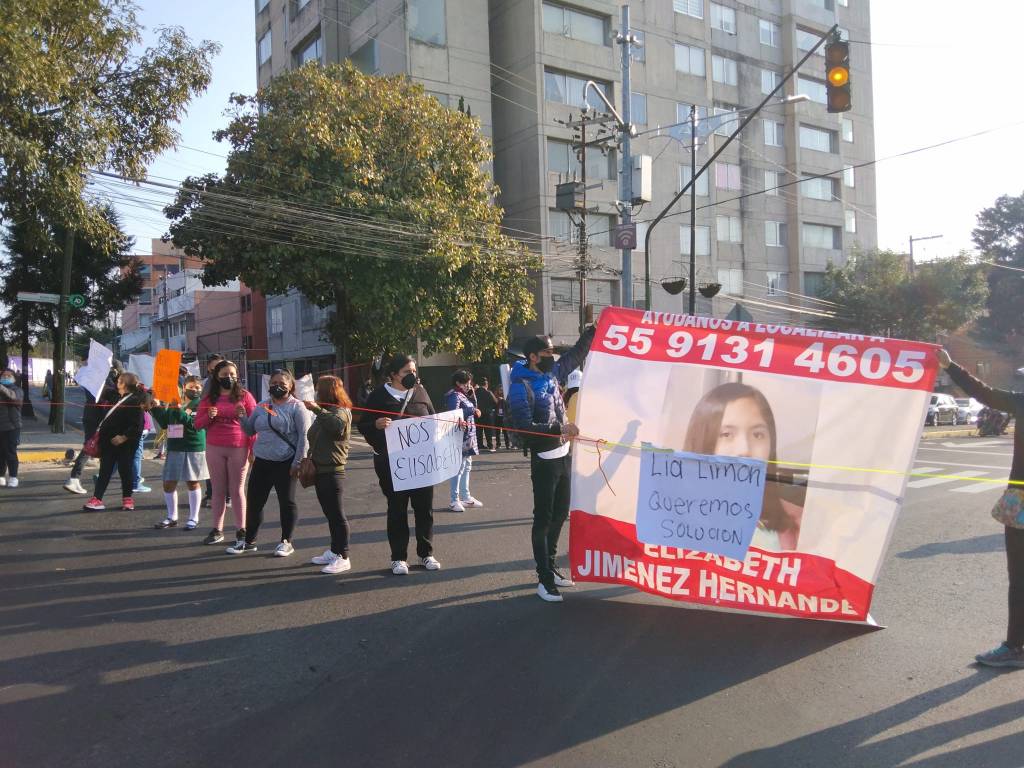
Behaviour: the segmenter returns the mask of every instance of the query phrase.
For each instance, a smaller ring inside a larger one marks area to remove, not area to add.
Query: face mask
[[[275,398],[279,399],[283,398],[287,395],[289,390],[286,386],[280,385],[274,385],[269,388],[270,394]]]
[[[15,379],[10,377],[4,377],[0,379],[0,384],[7,386],[13,385],[15,383]]]
[[[190,400],[198,398],[201,394],[201,390],[191,389],[187,389],[189,390],[185,390],[185,397]]]
[[[237,380],[235,377],[220,377],[219,380],[221,388],[225,390],[230,390],[234,385]]]
[[[410,372],[403,376],[401,380],[400,379],[402,386],[406,389],[411,389],[415,387],[418,381],[418,379],[415,373]]]
[[[550,356],[541,356],[538,362],[537,366],[540,371],[544,373],[552,373],[555,363],[554,357]]]

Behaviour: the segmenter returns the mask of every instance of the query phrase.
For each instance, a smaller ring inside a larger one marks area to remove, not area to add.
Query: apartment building
[[[680,128],[694,104],[702,120],[754,107],[834,23],[851,43],[853,110],[839,116],[825,111],[824,57],[815,54],[785,86],[784,97],[806,96],[806,101],[769,105],[724,152],[651,234],[651,305],[658,310],[685,311],[687,294],[670,295],[660,283],[689,275],[691,199],[697,205],[695,258],[698,284],[720,283],[723,290],[711,301],[698,296],[698,312],[718,316],[740,313],[764,320],[801,323],[819,306],[813,300],[829,262],[842,263],[853,249],[877,246],[874,168],[874,148],[868,0],[638,0],[631,4],[632,26],[644,45],[633,52],[631,116],[639,134],[631,151],[653,157],[653,201],[634,213],[642,250],[646,226],[690,178],[691,142]],[[550,331],[559,343],[571,341],[577,332],[580,292],[574,264],[578,233],[568,215],[555,208],[555,185],[580,173],[565,121],[579,116],[585,83],[593,80],[617,107],[622,104],[621,53],[613,38],[619,24],[621,3],[599,0],[256,0],[256,47],[261,85],[278,72],[311,59],[326,63],[348,58],[369,73],[407,73],[450,107],[463,98],[494,143],[494,172],[509,233],[541,241],[546,265],[536,284],[537,321],[526,332]],[[587,153],[588,217],[589,270],[585,298],[596,309],[621,302],[621,254],[611,248],[610,230],[619,212],[619,150],[614,145]],[[738,123],[725,121],[696,148],[699,168]],[[645,304],[644,252],[633,252],[634,303]],[[291,302],[290,297],[268,297],[268,309]],[[302,336],[298,328],[282,326],[282,339]]]

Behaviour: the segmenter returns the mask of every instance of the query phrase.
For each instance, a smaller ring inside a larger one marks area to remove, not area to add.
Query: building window
[[[252,311],[251,294],[246,294],[239,297],[240,305],[240,311],[243,313],[250,312]]]
[[[649,222],[635,222],[636,230],[636,234],[637,246],[636,251],[644,252],[646,249],[646,239],[649,228]]]
[[[646,61],[646,40],[644,32],[636,30],[631,30],[632,35],[636,38],[637,44],[631,46],[631,60],[642,63]]]
[[[691,141],[689,129],[689,125],[691,105],[686,103],[676,103],[676,120],[677,126],[671,130],[673,135],[677,140],[686,142],[687,144]],[[708,115],[708,109],[704,106],[696,106],[696,117],[698,122],[706,119]]]
[[[648,121],[647,118],[647,96],[644,94],[632,93],[630,106],[631,108],[631,114],[630,119],[632,123],[640,125],[646,125]]]
[[[804,294],[811,297],[820,297],[824,291],[825,285],[825,272],[803,272],[804,286]]]
[[[256,12],[257,14],[264,10],[269,4],[269,0],[255,0]]]
[[[376,72],[378,68],[377,43],[376,39],[370,38],[364,44],[348,57],[354,66],[366,74],[372,74]]]
[[[258,45],[258,62],[260,66],[270,60],[272,51],[271,31],[269,29],[260,39]]]
[[[833,250],[842,250],[842,234],[839,227],[824,225],[804,223],[801,229],[801,242],[806,247],[819,248]]]
[[[840,120],[842,139],[843,141],[852,143],[854,140],[854,128],[853,123],[850,119],[842,118]]]
[[[781,80],[781,74],[771,70],[765,69],[761,69],[761,92],[765,95],[772,93],[779,84]]]
[[[269,318],[269,332],[275,335],[279,335],[283,333],[283,308],[279,306],[270,307]]]
[[[797,28],[796,33],[796,39],[798,50],[802,52],[810,51],[821,40],[821,35],[801,28]],[[815,55],[824,56],[824,45],[817,50]]]
[[[716,238],[718,242],[742,243],[742,227],[740,217],[728,215],[718,215],[716,218]]]
[[[712,63],[713,81],[733,86],[737,85],[738,79],[738,69],[736,60],[716,55],[712,55]]]
[[[545,100],[565,104],[572,107],[582,107],[584,100],[584,89],[589,78],[580,77],[561,72],[545,69]],[[595,81],[606,97],[610,97],[610,87],[608,83]]]
[[[767,296],[773,296],[779,295],[785,292],[785,273],[779,272],[767,272],[766,276],[767,280]]]
[[[710,229],[706,226],[697,226],[695,229],[695,254],[698,256],[706,256],[710,255]],[[680,253],[688,256],[690,252],[690,228],[687,224],[680,227]]]
[[[800,148],[823,152],[834,153],[837,151],[836,132],[831,130],[823,129],[805,125],[799,125]]]
[[[446,44],[446,23],[445,0],[408,0],[408,22],[410,38],[426,43],[442,46]]]
[[[151,305],[153,300],[153,289],[149,288],[145,288],[141,290],[138,300],[139,305]]]
[[[244,349],[249,350],[253,349],[253,337],[250,335],[243,336],[243,340],[242,344]]]
[[[742,189],[741,178],[741,170],[738,164],[723,162],[715,162],[715,186],[719,189],[738,191]]]
[[[774,247],[785,247],[787,240],[787,226],[785,222],[769,220],[765,222],[765,229],[766,245]]]
[[[579,281],[571,278],[550,278],[552,311],[569,311],[578,312],[580,307]],[[586,286],[587,293],[586,303],[597,308],[601,308],[614,305],[616,297],[616,283],[610,280],[586,279]]]
[[[843,7],[848,7],[848,4],[849,0],[836,0],[838,6]]]
[[[849,233],[856,233],[856,211],[848,209],[844,211],[845,217],[845,231]]]
[[[828,201],[838,200],[839,195],[838,184],[836,179],[828,177],[805,177],[800,183],[801,195],[805,198]]]
[[[759,22],[759,34],[761,44],[773,47],[781,47],[781,30],[779,25],[762,18]]]
[[[581,171],[576,151],[570,143],[552,139],[547,139],[548,168],[550,172],[579,176]],[[606,156],[597,146],[588,146],[586,151],[587,169],[588,179],[614,180],[616,175],[616,164],[614,154],[611,150]]]
[[[743,270],[740,268],[719,268],[717,271],[717,281],[722,285],[722,292],[736,296],[743,296]]]
[[[737,107],[732,105],[720,104],[713,107],[713,117],[721,117],[721,120],[715,120],[714,134],[720,136],[724,136],[728,137],[735,130],[737,121]]]
[[[855,187],[855,168],[852,166],[845,166],[843,172],[843,182],[846,187],[853,188]]]
[[[808,0],[811,4],[828,11],[834,11],[834,0]]]
[[[798,85],[797,89],[799,93],[807,95],[811,100],[827,106],[827,91],[826,84],[822,81],[817,80],[800,75],[798,75]]]
[[[610,46],[609,21],[607,17],[591,14],[545,2],[543,6],[543,23],[544,31],[573,39],[598,45]]]
[[[149,328],[151,325],[152,315],[148,314],[140,314],[138,318],[140,328]]]
[[[673,8],[676,13],[690,16],[701,20],[704,16],[703,8],[704,0],[673,0]]]
[[[695,184],[697,196],[707,197],[709,193],[708,174],[705,173],[698,176]],[[691,178],[691,168],[689,164],[680,164],[680,185],[679,189],[682,190]],[[687,192],[688,196],[692,190],[692,189]]]
[[[675,55],[675,69],[679,72],[703,77],[706,75],[705,60],[705,54],[703,48],[676,43],[674,47]]]
[[[296,56],[296,62],[299,67],[308,62],[312,61],[317,63],[321,63],[321,39],[319,34],[315,39],[309,42]]]
[[[775,196],[779,196],[779,189],[785,182],[785,178],[784,174],[778,171],[770,170],[764,170],[764,187],[766,195]]]
[[[736,13],[734,9],[712,2],[710,8],[711,25],[712,29],[717,29],[732,35],[736,35]]]
[[[763,120],[764,134],[764,140],[766,145],[780,147],[784,146],[784,123],[767,119]]]
[[[638,309],[644,309],[646,305],[646,283],[642,280],[633,282],[633,308]]]

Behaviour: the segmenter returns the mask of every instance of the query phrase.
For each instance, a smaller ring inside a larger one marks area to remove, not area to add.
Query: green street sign
[[[68,304],[73,308],[78,309],[84,308],[86,301],[84,296],[80,294],[72,294],[67,297]]]

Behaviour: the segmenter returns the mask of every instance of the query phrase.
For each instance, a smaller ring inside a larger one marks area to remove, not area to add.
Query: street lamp
[[[913,250],[914,242],[942,238],[943,234],[939,234],[935,235],[919,237],[910,236],[909,241],[909,262],[910,274],[913,275],[915,266],[914,261],[914,252]]]

